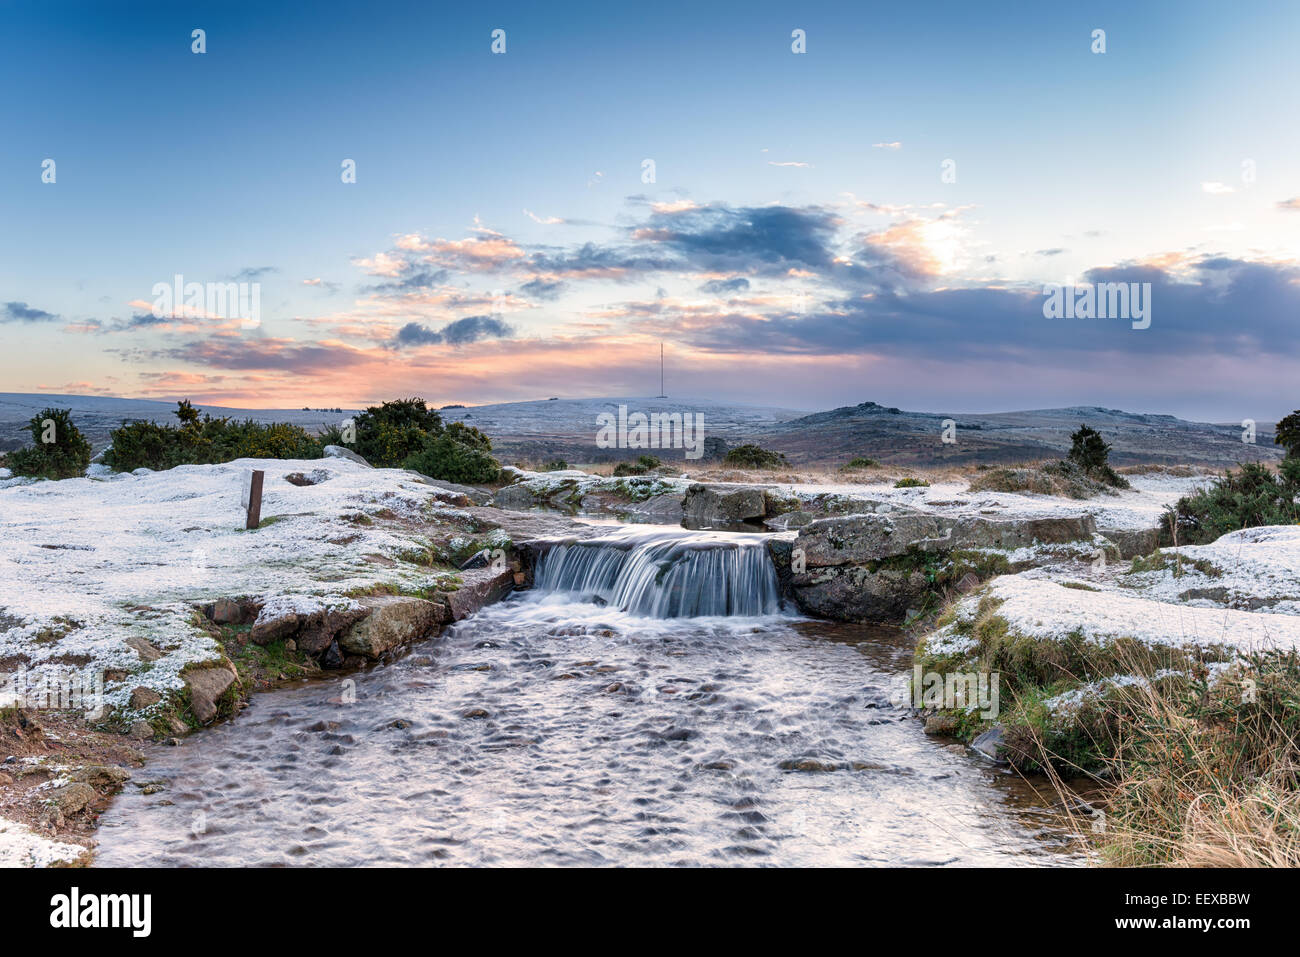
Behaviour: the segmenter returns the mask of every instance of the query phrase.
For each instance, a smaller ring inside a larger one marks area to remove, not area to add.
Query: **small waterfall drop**
[[[534,574],[534,586],[541,591],[568,594],[585,601],[596,600],[633,615],[658,619],[703,616],[757,616],[775,614],[781,607],[780,588],[765,536],[734,534],[634,529],[592,539],[551,543],[539,554]]]

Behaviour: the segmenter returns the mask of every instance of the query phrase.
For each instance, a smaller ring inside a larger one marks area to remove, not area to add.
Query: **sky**
[[[408,394],[441,404],[657,394],[662,342],[668,394],[809,410],[871,401],[912,410],[963,412],[1092,405],[1218,421],[1274,420],[1300,405],[1300,63],[1298,3],[719,3],[585,4],[0,2],[0,390],[177,399],[239,407],[350,407]],[[1045,286],[1149,282],[1149,327],[1123,318],[1047,318]],[[245,308],[206,297],[229,283],[247,283]],[[189,304],[162,297],[179,275],[203,294]]]

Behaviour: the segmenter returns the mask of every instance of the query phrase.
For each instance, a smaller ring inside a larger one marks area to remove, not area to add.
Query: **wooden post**
[[[264,475],[262,470],[253,470],[250,475],[250,483],[246,493],[247,497],[246,529],[250,530],[259,528]]]

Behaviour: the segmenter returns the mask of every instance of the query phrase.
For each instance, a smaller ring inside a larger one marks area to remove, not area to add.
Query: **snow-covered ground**
[[[418,521],[456,517],[458,510],[435,500],[438,490],[408,471],[370,468],[341,458],[302,461],[241,459],[224,465],[182,466],[168,471],[113,474],[92,466],[93,477],[56,481],[0,480],[0,660],[19,658],[34,679],[70,666],[141,672],[107,692],[107,703],[118,707],[140,683],[158,690],[181,687],[179,672],[188,664],[214,657],[214,640],[191,623],[195,603],[227,596],[339,595],[351,589],[414,575],[410,567],[375,562],[365,556],[392,557],[418,543],[391,523],[344,520],[348,517],[379,512]],[[243,490],[251,469],[265,470],[262,528],[244,531]],[[124,640],[144,638],[165,653],[145,670],[140,653]],[[300,487],[285,480],[291,473],[304,473],[317,483]]]
[[[1118,639],[1135,639],[1154,646],[1229,649],[1232,661],[1255,652],[1300,649],[1300,526],[1266,526],[1229,533],[1211,544],[1170,549],[1144,559],[1136,572],[1131,566],[1078,563],[1049,565],[995,578],[984,589],[960,599],[955,620],[925,638],[928,653],[965,655],[975,650],[976,640],[965,626],[974,621],[985,597],[998,601],[996,612],[1014,632],[1040,641],[1059,641],[1075,635],[1102,644]],[[1068,710],[1087,697],[1103,694],[1107,688],[1147,681],[1140,676],[1120,674],[1083,685],[1046,702],[1054,711]],[[1228,661],[1211,670],[1223,674]]]
[[[1037,518],[1092,515],[1099,530],[1138,530],[1155,528],[1160,525],[1165,508],[1211,481],[1212,475],[1182,477],[1161,473],[1127,476],[1133,488],[1084,500],[1036,494],[968,490],[967,481],[939,482],[926,487],[894,488],[892,483],[868,484],[785,484],[777,486],[788,493],[804,497],[827,494],[948,515],[975,514],[990,516]]]
[[[75,862],[86,853],[86,848],[79,845],[53,841],[33,831],[19,823],[0,818],[0,868],[15,867],[44,867]]]
[[[1267,612],[1255,612],[1219,607],[1197,607],[1123,593],[1118,587],[1089,590],[1069,587],[1044,578],[1027,574],[1004,576],[993,580],[987,593],[1003,602],[997,611],[1017,632],[1045,639],[1060,639],[1077,632],[1088,638],[1100,640],[1128,637],[1154,644],[1208,646],[1225,644],[1246,651],[1278,647],[1300,647],[1300,616]]]
[[[1267,526],[1230,532],[1209,544],[1168,549],[1163,553],[1168,564],[1181,557],[1181,576],[1169,569],[1125,574],[1120,580],[1125,586],[1137,590],[1145,597],[1167,602],[1183,602],[1194,605],[1229,605],[1235,607],[1262,608],[1275,613],[1300,615],[1300,526]]]

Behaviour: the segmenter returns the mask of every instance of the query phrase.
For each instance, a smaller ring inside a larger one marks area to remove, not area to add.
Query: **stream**
[[[895,704],[899,678],[910,667],[911,641],[897,628],[809,621],[782,611],[761,536],[660,529],[615,529],[599,540],[555,546],[539,559],[536,588],[515,595],[415,646],[403,658],[339,678],[314,681],[256,696],[241,714],[174,747],[151,746],[147,765],[101,818],[97,866],[509,865],[980,865],[1083,864],[1043,782],[1035,786],[969,752],[927,737],[911,713]]]

